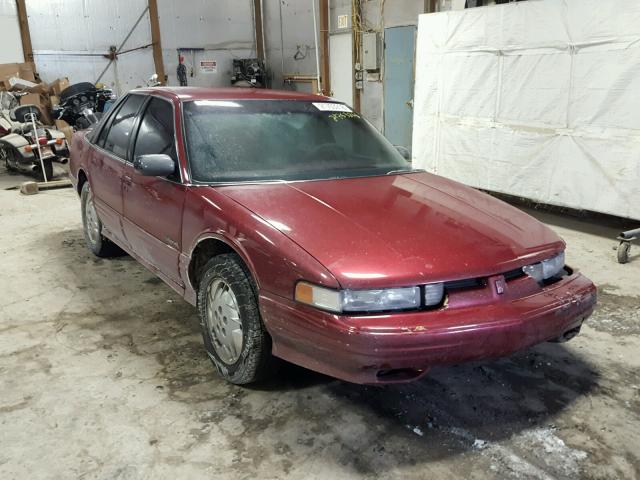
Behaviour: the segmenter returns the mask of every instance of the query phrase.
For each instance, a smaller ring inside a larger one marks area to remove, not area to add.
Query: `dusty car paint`
[[[592,313],[596,298],[594,285],[580,273],[572,271],[554,284],[542,286],[527,276],[507,277],[508,272],[549,257],[564,249],[564,242],[547,227],[526,214],[486,194],[425,172],[349,179],[207,186],[191,184],[181,125],[181,101],[196,99],[258,99],[314,101],[329,100],[319,96],[254,89],[231,89],[163,88],[138,90],[132,93],[159,96],[173,103],[181,182],[139,176],[128,162],[117,159],[90,143],[90,137],[79,133],[74,136],[70,172],[77,189],[86,178],[96,193],[95,204],[107,235],[194,305],[197,285],[192,266],[199,247],[212,240],[222,242],[243,259],[257,284],[261,316],[273,342],[273,354],[295,363],[350,381],[365,383],[408,381],[420,377],[433,365],[504,355],[574,330]],[[446,304],[434,310],[351,316],[332,314],[293,301],[295,282],[303,280],[332,288],[368,288],[412,285],[477,278],[476,288],[449,290]]]

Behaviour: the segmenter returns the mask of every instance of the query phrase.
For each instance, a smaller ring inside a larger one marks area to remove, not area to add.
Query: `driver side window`
[[[104,148],[112,153],[116,156],[126,160],[130,137],[137,113],[145,98],[140,95],[129,95],[129,96],[115,115],[104,140]],[[101,137],[98,142],[100,144]]]
[[[151,98],[141,120],[134,151],[134,159],[140,155],[157,154],[165,154],[171,157],[177,167],[177,155],[175,145],[175,139],[173,110],[172,105],[168,101],[156,98]],[[178,182],[180,179],[176,171],[167,178]]]

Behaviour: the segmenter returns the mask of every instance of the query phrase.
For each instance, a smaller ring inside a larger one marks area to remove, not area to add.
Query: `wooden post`
[[[254,0],[254,13],[255,27],[256,49],[257,58],[262,61],[266,60],[265,59],[264,42],[263,30],[262,9],[262,0]]]
[[[323,91],[321,93],[328,96],[332,95],[331,94],[329,54],[329,0],[319,0],[319,16],[320,38],[321,70],[321,82]]]
[[[148,0],[150,22],[153,53],[154,62],[156,73],[160,81],[164,86],[168,82],[165,73],[162,52],[160,29],[158,11],[157,0]]]
[[[25,62],[33,62],[33,53],[26,8],[25,0],[16,0],[17,9],[23,52]]]

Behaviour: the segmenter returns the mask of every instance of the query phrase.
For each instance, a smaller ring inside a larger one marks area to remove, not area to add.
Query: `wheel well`
[[[213,238],[208,238],[201,241],[196,247],[192,253],[188,271],[189,279],[192,286],[197,290],[199,281],[203,268],[210,259],[221,254],[233,253],[238,254],[233,248],[223,241]],[[240,259],[244,262],[240,256],[238,255]]]
[[[84,184],[87,180],[87,176],[83,170],[80,170],[78,173],[77,192],[79,195],[82,191],[82,188]]]

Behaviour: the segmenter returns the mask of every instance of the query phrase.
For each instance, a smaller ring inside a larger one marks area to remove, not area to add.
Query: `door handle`
[[[131,186],[132,184],[132,179],[130,176],[126,175],[125,174],[122,178],[122,182],[124,186]]]

